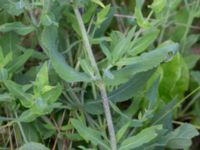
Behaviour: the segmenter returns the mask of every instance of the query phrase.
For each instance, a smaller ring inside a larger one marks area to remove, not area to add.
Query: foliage
[[[200,52],[199,43],[200,39],[199,32],[200,0],[154,0],[150,1],[138,0],[133,1],[121,0],[112,1],[102,0],[34,0],[30,1],[24,0],[0,0],[0,110],[0,149],[14,149],[23,150],[34,149],[43,150],[54,149],[63,150],[68,149],[97,150],[130,150],[199,149],[200,143],[192,139],[199,136],[200,122],[200,99],[200,70],[199,65]]]

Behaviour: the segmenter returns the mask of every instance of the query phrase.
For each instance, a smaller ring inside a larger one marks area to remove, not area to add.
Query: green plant
[[[199,135],[199,101],[199,68],[192,70],[199,59],[199,54],[194,54],[191,50],[194,46],[198,46],[199,35],[192,33],[198,31],[193,25],[200,16],[200,0],[187,1],[175,0],[171,1],[161,0],[153,0],[149,2],[142,0],[129,1],[123,0],[115,1],[85,0],[33,0],[29,1],[21,0],[0,0],[0,58],[0,91],[1,123],[0,130],[7,130],[8,134],[2,132],[2,140],[0,140],[0,147],[20,150],[31,149],[76,149],[91,150],[95,149],[108,150],[166,149],[189,149],[192,144],[192,138]],[[186,124],[184,119],[187,115],[194,116]],[[189,30],[194,27],[194,31]]]

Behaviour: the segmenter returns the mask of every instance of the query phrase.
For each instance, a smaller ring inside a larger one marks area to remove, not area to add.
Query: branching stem
[[[97,85],[99,88],[103,102],[103,105],[106,118],[107,122],[110,139],[111,149],[113,150],[117,150],[117,146],[116,141],[114,128],[112,120],[111,111],[110,112],[109,102],[105,86],[100,74],[95,58],[93,53],[92,50],[85,27],[80,13],[77,7],[75,6],[74,5],[74,10],[77,20],[79,24],[83,40],[84,44],[90,60],[92,66],[96,73],[99,80],[99,83],[98,81]]]

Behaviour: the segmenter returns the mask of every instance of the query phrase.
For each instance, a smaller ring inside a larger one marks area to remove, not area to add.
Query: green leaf
[[[107,29],[108,29],[113,19],[115,12],[115,8],[111,7],[109,12],[107,16],[105,21],[101,24],[100,29],[99,27],[96,31],[95,29],[94,37],[97,38],[98,37],[102,37]]]
[[[20,69],[18,68],[21,68],[24,64],[32,55],[33,51],[31,50],[26,50],[22,55],[16,58],[16,59],[12,64],[12,65],[8,67],[9,72],[14,73],[18,70]]]
[[[0,65],[2,66],[3,60],[4,60],[4,56],[3,51],[1,45],[0,47],[0,63],[1,61]]]
[[[188,23],[189,15],[189,11],[188,13],[187,9],[181,9],[177,11],[173,21],[177,24],[174,28],[171,33],[172,35],[171,34],[171,39],[175,41],[181,41],[182,37],[183,38],[187,27],[186,26],[178,25],[181,24],[186,24]]]
[[[6,11],[11,15],[13,16],[17,16],[21,15],[24,11],[25,6],[25,2],[22,0],[21,0],[17,2],[12,1],[8,1],[5,5],[4,3],[4,6],[3,6]]]
[[[17,46],[19,45],[21,41],[19,37],[16,33],[10,32],[6,32],[8,33],[4,33],[3,36],[0,36],[0,44],[4,53],[5,56],[8,52],[15,52],[17,50]]]
[[[144,89],[144,87],[146,84],[148,80],[154,72],[154,70],[150,70],[145,72],[139,73],[132,77],[127,83],[123,84],[116,89],[109,93],[108,94],[108,99],[112,101],[113,102],[122,102],[128,100],[133,97],[137,95],[140,91]],[[101,98],[99,98],[96,100],[90,101],[85,104],[83,106],[85,110],[86,111],[92,114],[99,114],[103,113],[102,103]]]
[[[163,75],[159,88],[159,93],[162,99],[167,102],[172,101],[170,100],[177,96],[181,98],[184,94],[188,87],[189,81],[189,74],[187,66],[184,61],[180,54],[178,53],[173,59],[173,60],[167,63],[162,65]]]
[[[83,70],[85,72],[90,75],[94,80],[95,78],[94,74],[95,74],[93,69],[92,68],[92,67],[89,62],[88,60],[84,59],[79,59],[81,67]]]
[[[2,93],[4,94],[0,94],[0,102],[8,102],[12,100],[13,99],[9,93]]]
[[[100,145],[106,149],[109,150],[108,144],[107,146],[103,141],[101,137],[101,132],[95,130],[91,128],[87,127],[80,121],[76,119],[71,119],[71,122],[72,124],[79,133],[86,141],[90,141],[91,142],[95,145]]]
[[[97,4],[103,8],[105,8],[105,5],[99,0],[91,0],[92,2]]]
[[[9,52],[5,57],[1,46],[0,47],[0,68],[5,67],[8,63],[12,61],[12,52]]]
[[[114,102],[122,102],[131,98],[137,93],[143,89],[148,80],[154,72],[154,70],[151,70],[149,71],[137,74],[130,79],[127,83],[121,85],[115,90],[114,90],[110,93],[108,95],[109,100],[112,100]]]
[[[112,60],[112,56],[110,51],[102,42],[100,45],[102,51],[105,55],[107,57],[108,61],[111,61]]]
[[[32,106],[33,102],[32,95],[24,92],[23,88],[24,87],[14,82],[9,80],[5,80],[4,83],[7,88],[8,88],[9,92],[13,94],[17,99],[19,99],[23,106],[29,108]]]
[[[197,10],[194,14],[195,17],[199,18],[200,16],[200,10]]]
[[[148,21],[144,19],[141,9],[142,9],[140,5],[140,0],[136,0],[135,15],[137,22],[138,25],[142,28],[148,28],[152,26]]]
[[[165,0],[154,0],[152,4],[150,6],[155,13],[159,13],[165,8],[166,4],[167,1]]]
[[[2,9],[6,6],[4,5],[7,5],[9,1],[5,0],[1,0],[0,3],[0,9]]]
[[[25,111],[20,115],[19,120],[21,122],[31,122],[35,120],[39,115],[34,113],[31,109],[29,109]]]
[[[143,145],[147,143],[148,143],[154,139],[158,136],[157,131],[162,129],[162,126],[160,125],[156,125],[158,126],[152,126],[148,128],[143,129],[143,130],[136,135],[128,138],[123,141],[119,149],[120,150],[133,150],[133,149]]]
[[[51,62],[56,72],[61,78],[67,82],[72,82],[87,81],[85,82],[91,81],[91,78],[85,73],[79,72],[77,71],[73,68],[69,66],[66,62],[64,58],[57,50],[57,43],[56,45],[57,37],[57,28],[54,26],[51,26],[47,27],[43,30],[42,35],[41,43],[45,50],[46,49],[48,51]]]
[[[37,93],[43,93],[45,91],[45,87],[48,86],[49,82],[48,73],[48,69],[47,62],[45,62],[40,69],[36,76],[36,79],[34,83],[35,87],[34,85],[34,92]]]
[[[180,72],[180,76],[176,84],[176,87],[172,93],[174,95],[176,95],[178,92],[181,98],[184,97],[184,93],[188,90],[189,86],[189,70],[183,58],[181,56],[180,61],[181,66],[180,64],[181,71]]]
[[[114,111],[119,114],[124,121],[129,122],[131,127],[141,127],[143,125],[143,121],[142,120],[134,119],[129,115],[127,115],[127,114],[122,112],[117,106],[117,104],[115,104],[112,102],[110,102],[110,105],[113,110]]]
[[[164,101],[159,102],[158,108],[156,109],[158,109],[154,115],[152,119],[152,123],[153,121],[155,125],[155,123],[158,124],[162,124],[163,126],[163,128],[171,130],[173,129],[172,125],[173,117],[173,113],[172,109],[177,102],[177,98],[172,99],[169,103],[165,103]]]
[[[43,98],[48,104],[52,104],[53,103],[58,99],[62,92],[62,86],[60,84],[56,84],[58,85],[52,88],[52,89],[48,91],[43,94],[42,95]]]
[[[32,106],[30,110],[31,110],[33,114],[40,115],[46,114],[50,112],[48,111],[52,111],[52,109],[49,110],[48,107],[51,105],[48,105],[46,101],[41,97],[37,97],[34,101],[34,105]]]
[[[169,6],[169,7],[171,10],[175,9],[179,6],[182,1],[183,0],[172,0],[174,1],[170,1]]]
[[[100,11],[97,15],[97,19],[96,23],[97,27],[101,27],[100,26],[106,19],[106,17],[110,10],[110,5],[108,5]]]
[[[167,147],[169,147],[171,149],[187,149],[191,146],[192,142],[191,139],[194,137],[199,135],[199,133],[192,125],[188,124],[183,124],[172,132],[167,135]]]
[[[154,30],[150,29],[152,30],[145,32],[145,34],[143,35],[134,42],[134,45],[132,49],[128,51],[129,54],[133,56],[134,56],[141,53],[142,52],[152,44],[156,39],[159,34],[159,30],[157,29],[152,29]]]
[[[8,79],[8,73],[7,69],[1,68],[0,69],[0,82],[4,81]]]
[[[40,19],[42,25],[46,26],[55,25],[57,26],[58,24],[56,21],[56,19],[53,13],[49,12],[48,13],[44,12],[43,12]]]
[[[0,32],[8,32],[13,31],[20,35],[26,35],[34,31],[35,30],[33,26],[30,25],[28,26],[25,25],[20,22],[14,22],[10,23],[6,23],[2,25],[0,25]]]
[[[158,96],[158,91],[160,80],[160,75],[157,75],[157,76],[154,80],[149,86],[149,88],[146,94],[146,97],[149,101],[149,105],[150,109],[154,109],[155,107]]]
[[[90,4],[86,6],[87,11],[85,11],[82,17],[84,23],[86,24],[90,22],[92,17],[96,11],[96,10],[98,6],[93,4],[94,3],[88,3]]]
[[[127,131],[130,125],[130,122],[128,122],[122,126],[119,130],[116,135],[117,142],[119,142],[125,134]]]
[[[200,71],[193,71],[192,70],[191,75],[196,82],[200,85]]]
[[[190,55],[184,56],[184,59],[189,69],[192,69],[198,61],[200,59],[200,55],[192,54]]]
[[[139,56],[134,57],[130,58],[132,63],[129,65],[128,65],[121,69],[115,71],[111,71],[111,72],[114,76],[114,79],[106,78],[104,78],[105,81],[107,85],[117,85],[121,83],[127,82],[129,78],[136,74],[137,73],[146,71],[156,67],[161,63],[167,61],[169,61],[175,55],[178,50],[179,46],[177,43],[169,42],[165,42],[156,49],[152,51],[145,53],[144,53]]]
[[[121,33],[117,34],[120,36],[118,37],[120,38],[114,37],[118,39],[113,40],[113,43],[110,43],[114,45],[113,48],[110,49],[114,49],[112,51],[113,64],[114,63],[124,55],[131,47],[133,43],[132,40],[133,37],[135,33],[136,28],[134,26],[128,33],[126,37]]]
[[[34,142],[30,142],[28,143],[27,143],[22,146],[18,149],[16,150],[50,150],[50,149],[39,143]]]
[[[6,66],[7,65],[11,62],[12,62],[13,58],[13,54],[14,53],[10,52],[5,56],[4,60],[3,58],[2,66]]]

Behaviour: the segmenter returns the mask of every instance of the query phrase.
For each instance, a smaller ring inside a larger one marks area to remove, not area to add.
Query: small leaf
[[[141,53],[142,52],[152,44],[156,39],[159,34],[159,30],[158,29],[154,29],[152,30],[151,28],[151,30],[147,32],[135,41],[134,44],[133,48],[129,51],[127,52],[131,55],[134,56]]]
[[[46,101],[41,97],[37,97],[34,101],[34,105],[32,106],[30,110],[31,110],[33,114],[40,115],[47,114],[48,112],[47,111],[48,109],[48,105]]]
[[[49,52],[49,56],[54,69],[55,69],[56,73],[64,80],[67,82],[72,82],[87,81],[85,82],[91,81],[91,79],[86,73],[82,73],[77,71],[73,68],[67,64],[64,58],[57,50],[57,42],[56,44],[57,38],[57,28],[54,26],[50,26],[48,27],[47,27],[43,30],[42,35],[41,43],[44,48],[45,49]]]
[[[166,102],[172,101],[170,100],[179,95],[179,99],[181,99],[188,87],[189,81],[189,72],[187,66],[184,61],[180,53],[177,53],[175,57],[169,62],[165,64],[163,64],[161,68],[162,68],[163,72],[163,77],[159,86],[159,93],[162,99]],[[169,87],[171,88],[168,88]]]
[[[136,93],[143,89],[145,84],[146,84],[148,80],[151,76],[153,74],[154,70],[151,70],[149,71],[137,74],[130,79],[127,83],[121,85],[115,90],[114,90],[110,93],[108,95],[109,100],[112,100],[114,102],[122,102],[126,100],[127,100],[135,95],[136,95]]]
[[[158,110],[157,110],[152,119],[154,121],[151,121],[157,124],[162,124],[163,126],[163,128],[170,130],[172,130],[173,129],[172,124],[173,126],[172,120],[173,122],[173,114],[172,109],[177,102],[177,98],[176,97],[173,99],[168,103],[164,103],[162,100],[159,104]]]
[[[110,71],[109,69],[104,69],[103,72],[104,76],[105,76],[111,79],[114,79],[114,77]]]
[[[185,63],[186,63],[189,69],[195,68],[194,67],[196,63],[197,63],[200,58],[200,55],[192,54],[190,55],[184,56]]]
[[[18,149],[16,150],[50,150],[50,149],[39,143],[34,142],[30,142],[28,143],[27,143],[22,146]]]
[[[191,139],[194,137],[199,135],[199,133],[192,125],[188,124],[184,124],[182,125],[176,129],[172,132],[167,135],[167,147],[169,147],[171,149],[187,149],[191,146],[192,142]]]
[[[25,2],[22,0],[21,0],[17,2],[11,1],[9,1],[5,4],[4,4],[3,8],[4,6],[4,8],[10,15],[17,16],[21,15],[24,11],[25,6]]]
[[[136,135],[132,137],[130,137],[124,140],[121,145],[119,149],[120,150],[131,150],[138,147],[150,142],[151,141],[158,136],[157,131],[162,129],[162,126],[160,125],[156,125],[158,126],[152,126],[148,128],[143,129],[143,130]]]
[[[144,19],[141,9],[140,2],[140,0],[136,0],[135,15],[137,22],[138,25],[142,28],[147,28],[151,27],[151,25],[148,21]]]
[[[96,10],[98,6],[93,4],[94,3],[88,3],[90,4],[86,7],[87,11],[86,10],[82,16],[83,20],[83,22],[86,24],[90,22],[92,17],[94,14],[95,12],[96,14]]]
[[[13,57],[13,53],[11,52],[9,52],[5,57],[3,60],[3,64],[1,65],[5,66],[9,64],[11,61],[12,63]]]
[[[9,93],[2,93],[4,94],[0,94],[0,102],[7,102],[12,100],[13,99]]]
[[[56,19],[53,13],[49,12],[50,13],[43,12],[40,19],[42,25],[46,26],[55,25],[57,26],[58,24],[56,21]]]
[[[155,13],[159,13],[163,10],[166,5],[167,1],[165,0],[154,0],[152,4],[150,6]]]
[[[25,111],[20,115],[19,120],[21,122],[31,122],[35,120],[39,115],[34,113],[31,109],[29,109]]]
[[[118,39],[113,40],[113,43],[110,43],[114,45],[113,48],[110,49],[114,49],[112,51],[113,64],[122,58],[125,53],[130,50],[131,47],[133,43],[132,41],[136,28],[134,27],[128,32],[127,36],[125,36],[121,33],[117,34],[119,35],[119,38],[115,37]]]
[[[88,61],[85,59],[79,59],[81,67],[84,71],[85,72],[90,75],[93,79],[95,79],[95,75],[93,74],[95,74],[93,69],[92,68],[92,67],[89,62],[90,61]]]
[[[139,56],[134,57],[130,58],[130,62],[132,62],[131,64],[126,66],[123,68],[118,70],[112,71],[110,72],[114,75],[114,79],[113,80],[109,78],[105,78],[106,84],[110,85],[114,85],[126,82],[128,81],[128,79],[137,73],[146,71],[152,69],[156,67],[161,63],[167,61],[168,61],[173,58],[173,57],[176,53],[178,51],[179,45],[176,43],[175,43],[168,41],[159,46],[158,48],[152,51],[145,53],[144,53]],[[155,61],[152,61],[153,60]]]
[[[4,81],[8,79],[8,73],[7,69],[1,68],[0,69],[0,82]]]
[[[4,56],[3,51],[1,45],[0,47],[0,68],[4,67]]]
[[[16,58],[16,59],[11,66],[8,67],[9,72],[14,73],[18,70],[20,69],[18,68],[21,68],[28,59],[32,56],[32,52],[34,51],[31,50],[26,50],[22,55]]]
[[[160,79],[160,75],[158,75],[158,77],[154,79],[154,80],[151,84],[146,94],[146,97],[149,101],[149,105],[150,109],[156,108],[155,107],[158,95],[158,91]]]
[[[111,61],[112,60],[112,56],[110,51],[102,42],[100,45],[102,51],[105,55],[107,57],[108,61]]]
[[[127,131],[130,125],[130,122],[128,122],[122,126],[119,130],[116,135],[116,138],[118,142],[120,141]]]
[[[52,88],[52,89],[48,91],[43,94],[42,95],[43,99],[49,104],[51,104],[55,102],[58,98],[62,92],[62,86],[60,84],[56,84],[58,85]]]
[[[0,25],[0,32],[8,32],[13,31],[20,35],[26,35],[34,31],[35,30],[34,27],[29,25],[30,26],[27,26],[23,24],[20,22],[13,22],[11,23],[6,23],[2,25]]]
[[[102,0],[91,0],[92,2],[97,4],[103,8],[105,8],[105,5],[100,1]]]
[[[200,71],[193,71],[192,70],[191,75],[193,78],[198,84],[199,86],[200,84]]]
[[[103,8],[105,8],[105,5],[100,1],[102,0],[91,0],[92,2],[97,4]]]
[[[17,34],[13,32],[6,32],[8,33],[4,33],[3,36],[0,36],[0,44],[5,55],[8,53],[6,52],[15,52],[17,48],[18,45],[20,44],[21,40]]]
[[[4,81],[5,86],[7,87],[10,92],[11,93],[17,98],[19,99],[23,106],[29,108],[31,107],[33,103],[32,99],[32,95],[29,94],[24,92],[23,87],[20,85],[12,81],[8,80]]]
[[[97,27],[101,27],[100,26],[106,19],[107,14],[108,14],[110,9],[110,5],[108,5],[100,11],[97,15],[97,19],[96,23]]]
[[[34,85],[34,92],[37,93],[43,93],[44,91],[45,85],[46,87],[49,83],[48,74],[48,69],[47,62],[45,62],[40,69],[36,76],[36,79],[34,83],[35,87]]]
[[[150,70],[146,72],[139,73],[132,77],[128,82],[123,84],[116,89],[109,93],[108,94],[108,99],[112,101],[113,102],[122,102],[128,100],[133,97],[137,95],[140,91],[144,89],[144,87],[146,84],[148,80],[154,72],[154,70]],[[102,102],[100,97],[99,97],[95,100],[93,100],[88,102],[83,106],[86,112],[93,114],[99,114],[103,113]]]
[[[96,145],[100,145],[106,149],[109,150],[108,144],[107,146],[102,140],[101,137],[101,132],[95,130],[91,128],[87,127],[80,121],[76,119],[71,119],[71,122],[72,124],[79,133],[86,141],[90,141],[94,144]]]
[[[182,1],[183,0],[172,0],[174,1],[170,1],[169,6],[169,7],[172,11],[178,7]]]

